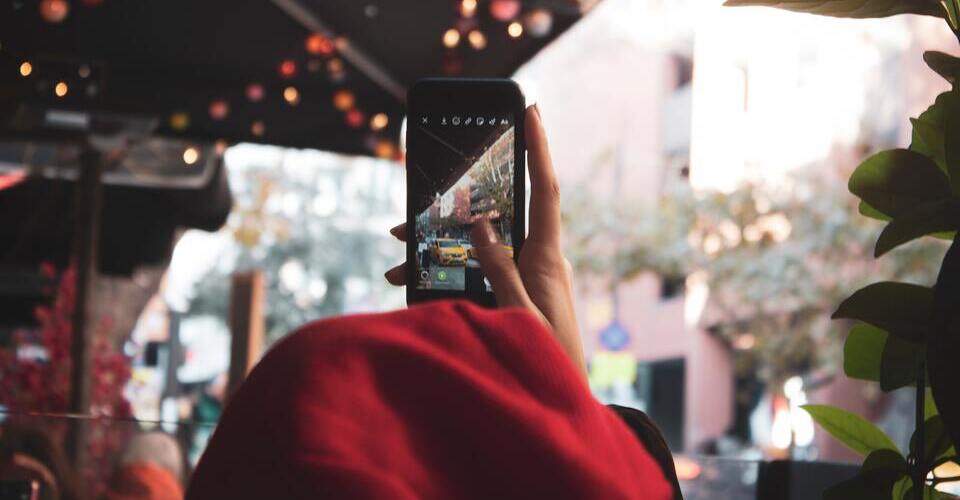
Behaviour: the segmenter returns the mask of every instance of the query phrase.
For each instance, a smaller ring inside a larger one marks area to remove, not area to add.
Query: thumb
[[[484,218],[474,223],[471,235],[473,247],[476,251],[478,261],[485,276],[489,279],[499,306],[511,306],[532,307],[532,302],[527,294],[516,266],[508,251],[500,242],[489,221]]]

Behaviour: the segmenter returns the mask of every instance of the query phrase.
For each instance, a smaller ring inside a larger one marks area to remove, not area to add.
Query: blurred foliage
[[[891,276],[904,281],[930,284],[935,274],[929,263],[942,255],[947,245],[935,240],[900,249],[881,262],[869,258],[879,223],[857,215],[856,201],[845,191],[840,180],[821,171],[800,171],[777,183],[748,182],[731,192],[694,192],[683,182],[670,187],[654,205],[621,200],[598,201],[583,194],[566,195],[564,210],[570,260],[577,270],[608,280],[611,285],[648,271],[666,278],[701,275],[711,291],[704,326],[720,334],[732,345],[740,335],[749,334],[755,338],[754,346],[738,355],[738,369],[757,373],[766,380],[780,381],[814,367],[834,368],[843,343],[842,326],[830,324],[829,314],[853,286],[866,285],[873,275]]]
[[[381,185],[389,179],[376,169],[384,167],[342,165],[338,168],[304,169],[292,174],[272,166],[230,172],[236,203],[227,226],[237,243],[219,265],[209,271],[198,283],[189,310],[189,315],[209,315],[226,319],[229,306],[230,276],[233,272],[258,269],[264,272],[266,295],[265,317],[267,342],[271,343],[308,322],[343,313],[349,305],[362,310],[362,304],[347,304],[350,292],[361,300],[376,293],[370,283],[382,281],[383,270],[393,266],[403,246],[378,227],[371,227],[371,218],[388,216],[395,211],[384,193],[390,191]]]

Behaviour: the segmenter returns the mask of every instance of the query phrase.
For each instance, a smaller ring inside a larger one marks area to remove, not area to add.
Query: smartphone
[[[408,92],[408,119],[406,136],[407,204],[407,303],[411,304],[429,300],[458,298],[471,300],[484,306],[496,306],[496,301],[488,280],[484,277],[471,244],[471,229],[475,220],[486,219],[490,221],[506,251],[518,256],[525,234],[525,153],[524,130],[525,99],[518,85],[509,79],[459,79],[437,78],[420,80]]]

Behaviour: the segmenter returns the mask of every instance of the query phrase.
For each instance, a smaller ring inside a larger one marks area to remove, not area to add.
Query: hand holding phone
[[[472,244],[483,272],[488,276],[499,305],[503,307],[521,307],[529,310],[545,321],[573,362],[586,375],[586,370],[581,339],[573,302],[571,267],[560,251],[561,223],[559,189],[538,109],[533,106],[525,110],[525,136],[527,140],[531,187],[530,214],[530,230],[516,264],[510,253],[499,241],[496,232],[486,223],[477,224],[472,231]],[[406,284],[407,268],[406,264],[395,267],[386,273],[387,280],[398,287]],[[408,232],[405,223],[391,230],[392,235],[405,242]]]

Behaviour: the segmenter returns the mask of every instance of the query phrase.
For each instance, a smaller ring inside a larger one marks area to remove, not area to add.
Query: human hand
[[[501,244],[488,220],[476,222],[472,232],[472,242],[484,274],[490,282],[500,307],[520,307],[531,311],[549,326],[557,340],[584,375],[586,371],[581,339],[573,302],[571,267],[560,251],[561,227],[559,188],[538,109],[535,105],[526,109],[525,130],[531,186],[529,232],[515,263],[509,251]],[[391,269],[384,275],[390,283],[399,286],[406,285],[405,263]],[[389,231],[403,242],[406,235],[405,223]]]

